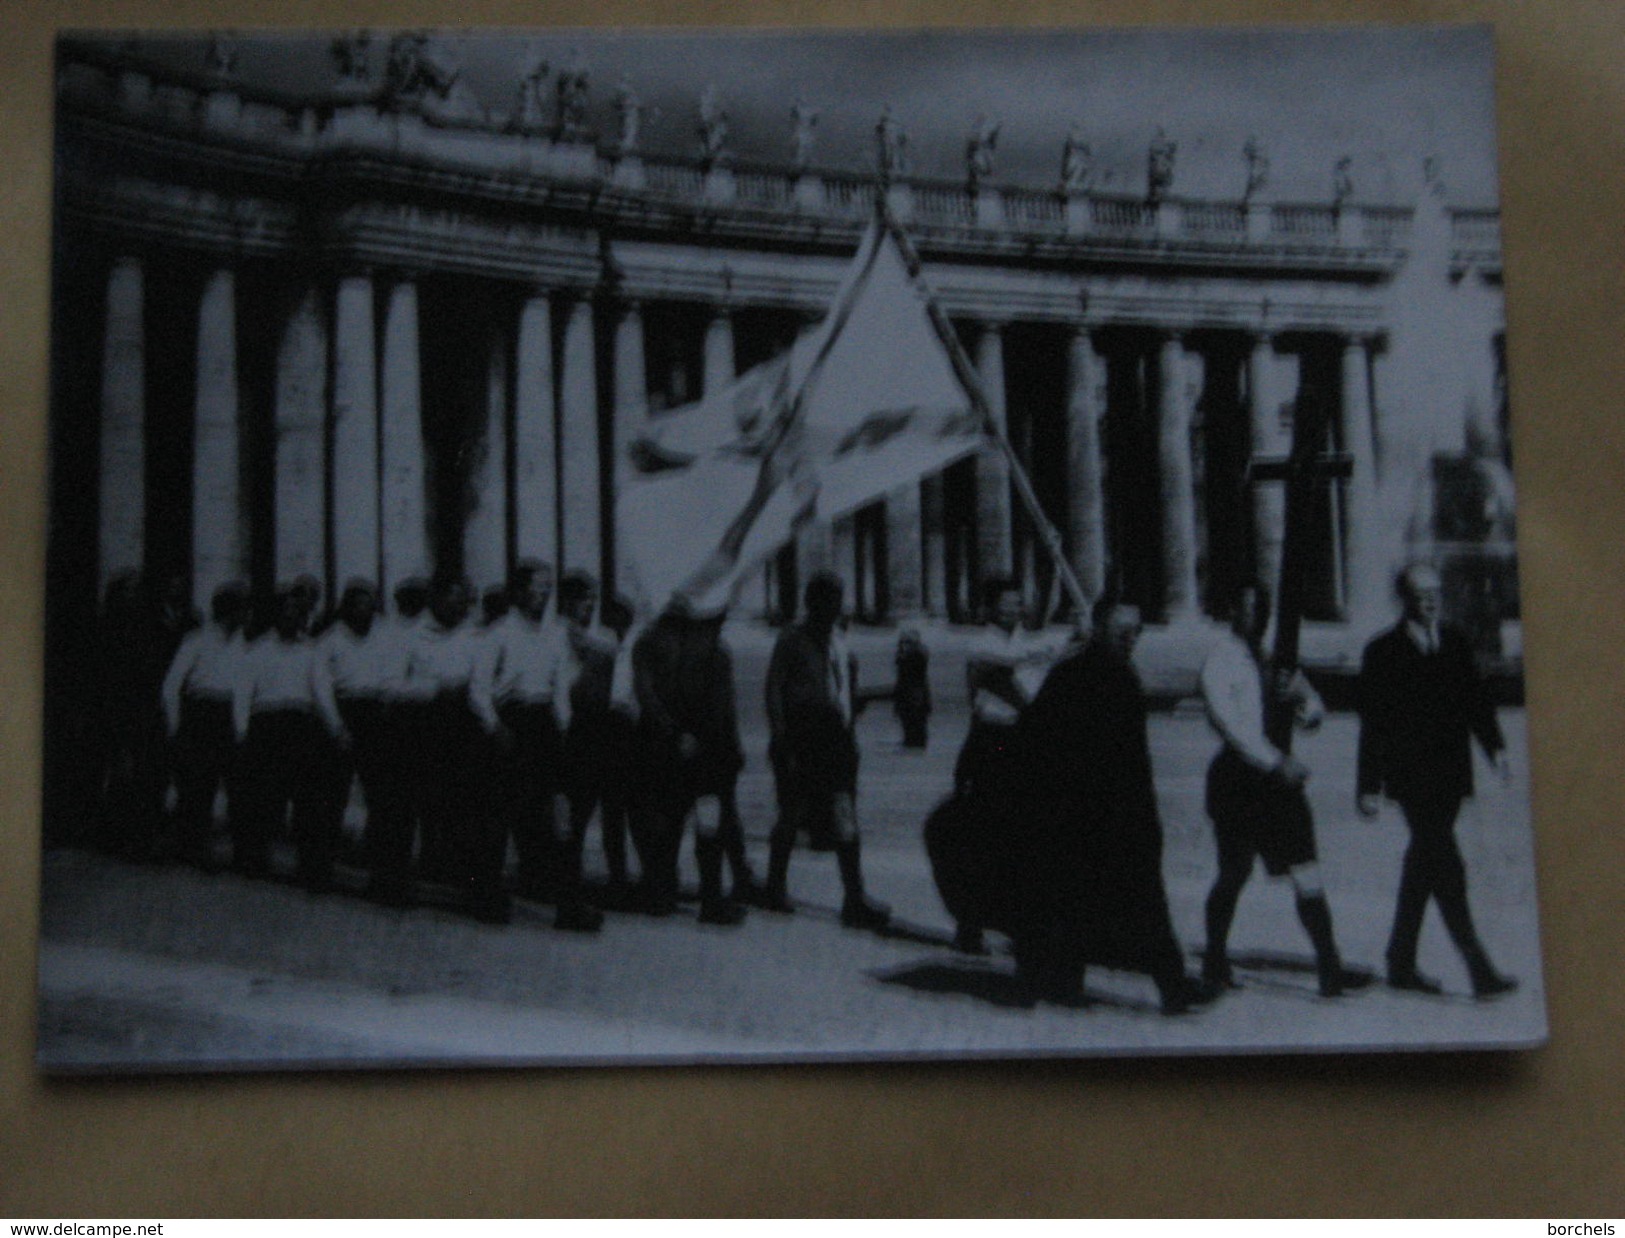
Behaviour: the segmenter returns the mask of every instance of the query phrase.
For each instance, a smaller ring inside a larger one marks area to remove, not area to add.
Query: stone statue
[[[1438,156],[1429,156],[1424,159],[1423,166],[1424,189],[1428,196],[1442,200],[1446,193],[1446,188],[1442,178],[1442,162]]]
[[[1075,124],[1070,127],[1062,148],[1061,171],[1061,187],[1063,191],[1074,192],[1087,189],[1093,172],[1093,157],[1090,145],[1082,139],[1079,127]]]
[[[1353,195],[1352,158],[1346,155],[1339,158],[1334,166],[1333,175],[1333,204],[1340,208]]]
[[[589,86],[589,76],[577,53],[573,52],[567,65],[559,71],[556,82],[557,116],[557,130],[559,140],[573,142],[581,141],[588,138],[587,117]]]
[[[966,147],[966,164],[967,182],[972,192],[976,191],[982,183],[991,178],[994,168],[994,160],[1001,124],[981,115],[967,138]]]
[[[1148,175],[1147,202],[1153,205],[1160,203],[1172,185],[1177,148],[1177,144],[1168,138],[1164,130],[1159,126],[1148,150]]]
[[[364,86],[371,81],[370,53],[371,35],[365,28],[333,37],[329,47],[329,54],[335,68],[338,86],[352,88]]]
[[[235,37],[228,32],[216,31],[211,33],[205,55],[205,69],[210,76],[226,80],[236,75],[239,48]]]
[[[821,112],[798,97],[791,110],[793,129],[791,139],[793,167],[800,171],[810,165],[815,138],[814,132]]]
[[[722,106],[720,92],[715,83],[708,83],[702,92],[698,104],[698,132],[702,158],[707,166],[714,166],[727,158],[726,143],[729,128],[727,114]]]
[[[517,88],[514,122],[516,127],[523,131],[537,131],[545,126],[546,79],[550,71],[550,65],[542,53],[539,44],[533,41],[527,44],[523,74]]]
[[[617,150],[623,156],[637,153],[641,136],[641,126],[646,108],[627,77],[622,77],[615,98],[616,113],[618,118],[618,131]]]
[[[1270,170],[1270,160],[1262,145],[1255,136],[1250,136],[1244,144],[1243,153],[1246,166],[1246,180],[1244,194],[1244,201],[1251,201],[1258,197],[1267,184]]]
[[[442,36],[420,31],[398,34],[391,40],[386,71],[386,88],[391,98],[416,104],[426,117],[445,120],[483,120],[484,112],[468,85],[460,80],[461,68],[448,41]]]
[[[886,105],[876,126],[877,167],[883,181],[908,171],[907,145],[908,139],[906,132],[894,116],[890,105]]]
[[[415,33],[403,33],[392,36],[388,47],[386,61],[385,84],[390,96],[406,96],[418,91],[420,47],[425,36]]]

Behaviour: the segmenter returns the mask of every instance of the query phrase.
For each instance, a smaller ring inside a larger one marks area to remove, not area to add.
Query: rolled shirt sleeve
[[[1266,771],[1277,769],[1284,760],[1283,754],[1266,738],[1264,731],[1263,686],[1258,665],[1244,645],[1232,635],[1214,649],[1204,664],[1201,674],[1201,690],[1210,723],[1226,744],[1251,766]]]

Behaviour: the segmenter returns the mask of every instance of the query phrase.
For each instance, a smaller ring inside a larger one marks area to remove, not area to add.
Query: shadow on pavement
[[[871,974],[883,983],[896,985],[918,992],[938,994],[962,994],[998,1006],[1010,1008],[1031,1008],[1035,1003],[1026,986],[1018,982],[1013,972],[996,971],[982,965],[932,961],[876,971]]]
[[[1004,1008],[1029,1009],[1037,1004],[1029,989],[1017,979],[1013,971],[997,970],[987,963],[932,960],[868,973],[875,979],[922,993],[964,995]],[[1074,1000],[1045,999],[1045,1004],[1066,1009],[1081,1010],[1099,1008],[1135,1013],[1158,1013],[1157,1006],[1086,988],[1082,996]]]

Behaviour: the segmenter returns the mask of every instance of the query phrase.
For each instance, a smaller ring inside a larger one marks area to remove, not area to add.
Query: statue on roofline
[[[337,75],[337,85],[342,88],[354,89],[368,85],[371,80],[370,52],[371,44],[371,33],[364,28],[334,36],[329,45],[329,55]]]
[[[237,40],[231,32],[218,30],[211,32],[205,54],[205,68],[207,73],[216,78],[227,79],[235,76],[238,62],[239,49]]]
[[[426,118],[438,120],[476,121],[485,119],[485,113],[469,86],[461,80],[461,67],[447,37],[432,32],[416,31],[395,35],[390,42],[386,71],[386,92],[391,99],[415,105]]]
[[[889,104],[884,107],[876,128],[877,167],[883,182],[904,174],[908,171],[908,137]]]
[[[980,115],[966,141],[966,169],[969,188],[974,192],[986,181],[992,177],[998,139],[1002,126],[999,122],[993,121],[985,115]]]
[[[1352,157],[1345,155],[1337,159],[1333,172],[1333,205],[1340,208],[1352,197],[1354,188],[1352,176]]]
[[[533,41],[527,44],[523,65],[524,70],[516,90],[516,102],[513,118],[514,126],[522,131],[535,132],[545,127],[546,100],[546,79],[550,71],[550,65],[537,42]]]
[[[1078,192],[1088,188],[1093,173],[1093,155],[1090,145],[1082,139],[1080,127],[1074,123],[1070,128],[1063,144],[1061,164],[1061,189],[1066,192]]]
[[[791,109],[793,128],[791,139],[793,167],[801,171],[810,165],[815,138],[815,130],[821,112],[799,97]]]
[[[588,72],[581,61],[579,52],[572,52],[568,63],[559,71],[556,82],[557,118],[557,134],[560,141],[577,142],[588,139],[587,113],[590,81]]]
[[[708,83],[699,97],[697,131],[700,142],[701,157],[707,167],[714,166],[727,160],[726,142],[729,130],[728,116],[722,105],[720,92],[715,83]]]
[[[1177,144],[1168,138],[1164,130],[1159,126],[1150,145],[1148,152],[1147,202],[1152,205],[1160,204],[1173,184]]]
[[[628,78],[622,77],[615,98],[615,105],[618,122],[617,152],[623,156],[637,153],[641,137],[641,126],[647,109]]]
[[[1250,136],[1246,141],[1243,148],[1243,154],[1246,165],[1246,180],[1243,200],[1251,201],[1258,197],[1267,184],[1270,170],[1270,159],[1256,136]]]

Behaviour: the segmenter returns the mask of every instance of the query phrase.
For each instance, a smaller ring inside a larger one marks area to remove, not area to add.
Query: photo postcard
[[[1546,1035],[1534,878],[1490,31],[1474,26],[1322,30],[67,32],[56,45],[45,765],[37,1062],[49,1073],[1531,1048]]]

